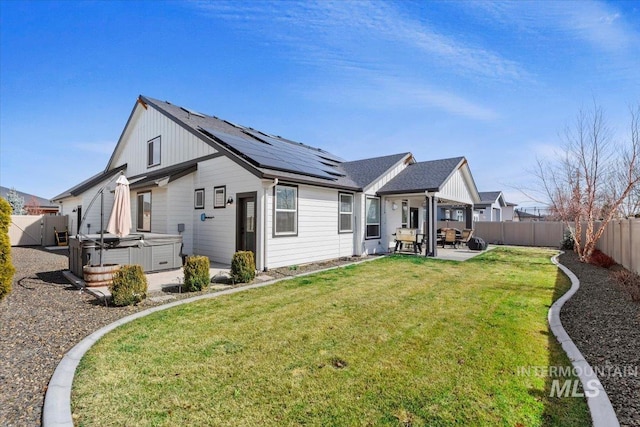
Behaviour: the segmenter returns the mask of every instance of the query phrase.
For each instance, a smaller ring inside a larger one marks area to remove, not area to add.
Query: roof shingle
[[[441,187],[444,183],[460,164],[464,159],[464,157],[456,157],[447,159],[419,162],[409,165],[393,179],[383,186],[377,193],[381,195],[390,194],[417,193],[427,191],[439,191]]]

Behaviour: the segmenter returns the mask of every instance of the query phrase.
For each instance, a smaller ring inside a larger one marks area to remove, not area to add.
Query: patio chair
[[[473,233],[473,229],[464,229],[462,232],[461,236],[457,238],[457,243],[460,244],[466,245],[470,238],[472,237]]]
[[[448,244],[454,246],[452,247],[457,248],[457,237],[456,230],[452,228],[444,230],[444,233],[443,248]]]
[[[54,232],[57,246],[68,246],[68,227],[67,229],[66,227],[64,231],[57,231],[56,227],[54,227]]]

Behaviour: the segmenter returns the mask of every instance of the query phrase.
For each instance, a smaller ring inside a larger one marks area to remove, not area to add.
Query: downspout
[[[263,205],[263,240],[262,261],[263,271],[268,271],[267,262],[268,232],[267,222],[268,214],[268,204],[267,202],[268,198],[268,194],[272,188],[274,188],[278,183],[278,178],[274,178],[273,183],[269,184],[264,190]]]

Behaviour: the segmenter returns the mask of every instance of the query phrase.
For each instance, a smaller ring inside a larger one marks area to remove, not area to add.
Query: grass
[[[549,398],[550,378],[522,374],[519,369],[534,366],[570,366],[568,361],[550,333],[545,319],[550,304],[571,285],[549,261],[551,250],[500,248],[463,263],[397,256],[308,276],[225,297],[188,304],[154,314],[121,327],[101,339],[84,357],[77,371],[72,394],[72,407],[76,425],[167,425],[284,425],[347,426],[368,425],[413,426],[486,425],[497,426],[590,425],[588,410],[582,398]]]

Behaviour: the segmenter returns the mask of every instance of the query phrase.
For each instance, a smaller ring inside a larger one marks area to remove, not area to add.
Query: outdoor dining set
[[[394,252],[402,251],[404,249],[412,249],[415,254],[422,252],[422,245],[426,243],[428,238],[426,234],[420,233],[420,229],[402,228],[397,228],[394,234],[395,242]],[[473,229],[465,229],[461,230],[454,228],[441,228],[437,230],[436,239],[436,243],[444,248],[448,245],[457,248],[462,245],[466,245],[473,235]]]

